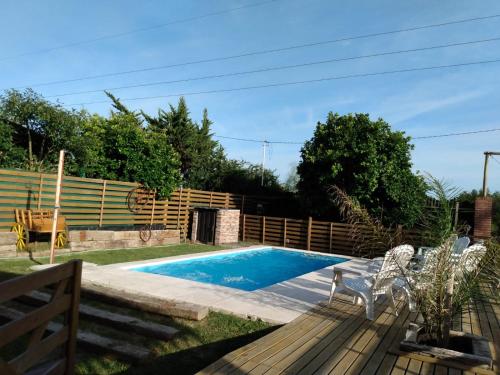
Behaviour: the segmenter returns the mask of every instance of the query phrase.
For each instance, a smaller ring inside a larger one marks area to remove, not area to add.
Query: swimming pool
[[[253,291],[314,271],[349,260],[341,257],[316,254],[308,252],[285,250],[270,247],[209,256],[203,256],[184,260],[168,261],[144,266],[129,268],[134,271],[156,274],[229,287],[247,291]]]

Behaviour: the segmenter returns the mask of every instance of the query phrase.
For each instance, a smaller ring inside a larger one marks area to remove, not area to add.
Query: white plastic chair
[[[460,277],[464,272],[472,272],[478,265],[487,250],[483,244],[474,244],[462,251],[458,258],[455,253],[451,253],[451,261],[453,262],[455,275]],[[416,309],[415,303],[411,297],[410,283],[415,284],[415,279],[419,279],[411,277],[398,277],[394,283],[394,287],[397,289],[401,289],[405,294],[408,300],[410,311],[415,311]],[[436,256],[438,249],[434,249],[427,252],[425,255],[422,266],[417,272],[427,273],[431,268]],[[412,285],[412,287],[426,287],[423,285]],[[465,243],[466,241],[461,242]]]
[[[380,295],[385,295],[393,311],[397,314],[392,291],[395,279],[402,274],[402,270],[407,267],[414,253],[413,247],[409,245],[401,245],[386,252],[385,256],[379,271],[367,276],[358,276],[351,278],[343,278],[343,272],[349,272],[340,268],[333,268],[334,275],[333,276],[329,303],[331,303],[334,294],[340,292],[346,292],[355,296],[355,302],[361,299],[365,304],[367,319],[374,320],[374,305],[376,298]]]
[[[469,246],[470,242],[470,238],[466,236],[462,237],[461,237],[455,240],[452,246],[452,250],[454,254],[462,254],[463,251]]]

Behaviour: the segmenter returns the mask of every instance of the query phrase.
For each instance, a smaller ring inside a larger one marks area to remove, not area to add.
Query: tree
[[[180,183],[179,164],[180,166],[178,155],[169,143],[167,136],[165,132],[144,128],[139,115],[125,108],[117,99],[110,95],[114,103],[114,108],[118,110],[111,113],[110,118],[106,121],[103,136],[103,157],[106,163],[106,169],[102,172],[105,178],[139,182],[151,189],[155,189],[161,197],[168,197],[172,191],[176,189]]]
[[[288,175],[284,183],[284,189],[289,192],[293,193],[297,193],[298,190],[297,187],[299,180],[299,176],[297,172],[297,165],[293,164],[292,164]]]
[[[62,149],[71,150],[80,133],[82,122],[87,115],[86,111],[66,110],[61,106],[47,101],[30,89],[23,91],[9,90],[0,99],[0,117],[3,122],[11,126],[11,135],[16,145],[27,150],[27,169],[32,170],[43,170],[50,169],[57,163],[58,151]],[[76,167],[70,162],[67,169]]]
[[[216,177],[217,167],[225,156],[221,147],[218,142],[212,139],[211,128],[212,122],[208,117],[208,110],[204,110],[201,126],[192,120],[184,98],[181,97],[176,107],[169,105],[169,111],[159,110],[156,117],[150,116],[142,112],[142,114],[151,130],[164,132],[169,142],[179,155],[180,161],[180,169],[183,180],[185,186],[197,189],[207,189],[212,179]]]
[[[22,148],[15,145],[13,141],[12,132],[13,134],[12,127],[8,123],[0,119],[0,166],[7,167],[20,167],[24,165],[26,161],[26,152]]]
[[[410,152],[413,147],[410,143],[410,138],[405,136],[403,132],[392,131],[388,123],[380,119],[372,122],[367,114],[351,114],[343,116],[330,112],[325,123],[318,122],[313,138],[306,142],[301,150],[301,160],[298,167],[300,179],[298,185],[299,193],[312,214],[323,216],[333,216],[336,211],[327,191],[333,184],[354,198],[373,215],[382,219],[384,223],[399,224],[410,226],[414,225],[418,218],[425,199],[425,184],[422,177],[413,173]]]

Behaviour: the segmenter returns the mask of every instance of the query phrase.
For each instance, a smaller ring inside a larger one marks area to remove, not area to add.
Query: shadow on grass
[[[252,342],[276,330],[280,326],[274,326],[253,333],[219,341],[180,351],[151,359],[148,363],[137,365],[133,365],[121,374],[172,374],[179,375],[196,373],[225,355],[226,354]]]

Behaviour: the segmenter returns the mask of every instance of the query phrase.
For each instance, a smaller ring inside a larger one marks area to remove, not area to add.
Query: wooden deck
[[[492,342],[490,346],[494,360],[494,369],[470,368],[429,357],[400,352],[397,345],[403,336],[408,321],[415,319],[415,315],[410,313],[402,301],[398,301],[399,316],[395,316],[389,308],[380,303],[376,312],[376,318],[373,322],[365,319],[364,307],[351,304],[352,299],[341,298],[334,301],[330,307],[320,306],[293,321],[270,334],[225,356],[203,370],[199,374],[360,374],[498,374],[500,370],[497,356],[500,339],[500,306],[491,299],[473,302],[454,323],[454,329],[485,336]]]

